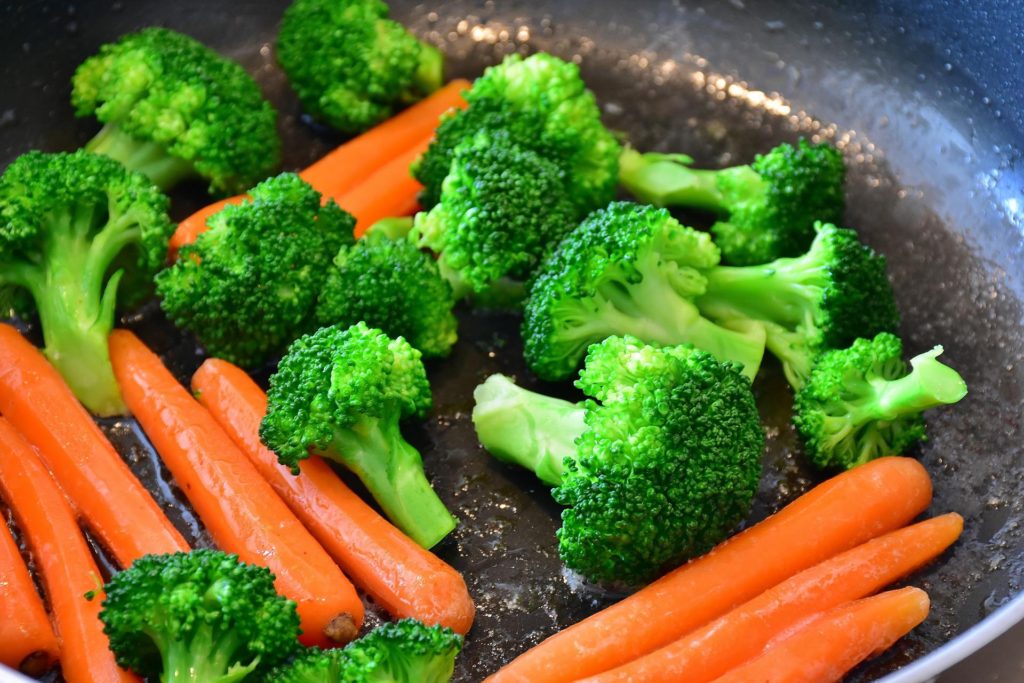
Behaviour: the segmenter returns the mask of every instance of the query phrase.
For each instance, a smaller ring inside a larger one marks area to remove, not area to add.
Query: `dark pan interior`
[[[1016,56],[1005,27],[1022,12],[1002,3],[967,4],[927,2],[929,13],[915,11],[913,3],[802,4],[799,10],[777,2],[656,3],[603,1],[414,3],[393,1],[394,14],[449,53],[449,74],[471,76],[509,52],[547,50],[578,61],[603,106],[608,124],[624,132],[638,148],[686,151],[708,166],[743,162],[780,141],[804,136],[832,140],[844,150],[850,167],[847,222],[886,255],[903,315],[902,331],[910,354],[944,343],[947,361],[962,372],[972,391],[961,405],[929,414],[930,441],[915,452],[933,473],[936,495],[930,514],[956,510],[967,518],[965,536],[945,558],[911,579],[932,595],[933,611],[927,622],[890,652],[854,672],[850,681],[874,680],[952,639],[1020,592],[1024,569],[1021,395],[1024,378],[1021,294],[1024,286],[1020,167],[1020,74],[999,71],[999,56]],[[436,552],[466,574],[479,614],[458,667],[457,681],[476,681],[534,643],[620,597],[562,570],[554,543],[559,511],[535,478],[494,462],[477,444],[468,415],[473,385],[498,370],[538,387],[522,364],[516,317],[462,311],[459,343],[451,358],[429,365],[436,405],[430,420],[408,429],[441,496],[464,523]],[[284,2],[136,1],[3,4],[0,15],[0,164],[29,149],[62,150],[81,145],[97,128],[93,122],[75,120],[68,104],[69,78],[77,62],[122,32],[157,23],[184,31],[244,63],[280,109],[288,169],[301,168],[340,140],[302,121],[294,98],[273,61],[272,40]],[[790,399],[777,365],[768,361],[756,386],[768,436],[766,472],[752,522],[775,510],[822,478],[802,465],[788,419]],[[208,542],[190,509],[132,421],[104,425],[122,453],[185,532],[199,544]],[[173,330],[153,303],[125,319],[166,360],[184,382],[203,357],[192,340]],[[188,187],[174,194],[176,218],[202,204],[202,188]],[[549,391],[571,396],[565,386],[544,386]]]

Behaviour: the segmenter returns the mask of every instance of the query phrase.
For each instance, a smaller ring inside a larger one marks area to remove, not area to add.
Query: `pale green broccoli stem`
[[[821,296],[829,276],[826,264],[811,251],[803,256],[777,259],[767,264],[740,267],[718,266],[705,272],[706,292],[695,300],[696,306],[715,320],[742,317],[772,322],[793,327],[803,322]]]
[[[413,217],[391,217],[381,219],[369,227],[363,237],[363,239],[383,239],[392,241],[396,241],[407,238],[413,226]]]
[[[244,644],[234,630],[215,629],[208,624],[199,623],[190,639],[186,640],[174,639],[160,647],[163,654],[163,670],[160,683],[234,683],[244,680],[255,669],[259,662],[258,657],[247,665],[231,664],[237,652]],[[210,588],[211,592],[217,589],[216,584]]]
[[[157,143],[136,138],[123,131],[119,126],[113,123],[108,123],[85,145],[85,150],[113,158],[130,170],[141,172],[162,190],[166,190],[184,179],[196,175],[196,171],[190,162],[171,155],[165,148]]]
[[[619,159],[619,182],[631,193],[641,201],[660,207],[679,206],[701,209],[717,213],[729,213],[728,203],[720,188],[720,178],[730,174],[734,186],[745,187],[749,191],[743,193],[754,197],[764,192],[764,182],[750,166],[741,166],[719,170],[704,170],[691,168],[692,158],[682,154],[642,153],[627,147],[622,152]]]
[[[875,392],[865,400],[859,401],[851,405],[850,418],[853,423],[862,424],[872,421],[892,421],[905,416],[912,416],[934,407],[956,403],[967,394],[966,383],[956,371],[936,360],[943,350],[939,345],[931,350],[915,357],[910,362],[911,372],[904,377],[894,380],[887,380],[880,378],[868,380]]]
[[[505,375],[496,374],[491,376],[474,390],[475,405],[472,417],[480,442],[491,454],[503,461],[521,466],[533,472],[546,484],[559,486],[564,471],[566,458],[574,458],[576,451],[575,442],[585,429],[584,417],[585,411],[581,405],[543,395],[521,388]]]
[[[439,89],[443,84],[444,55],[436,46],[420,41],[421,52],[419,65],[414,75],[412,86],[413,90],[422,96],[428,95]]]

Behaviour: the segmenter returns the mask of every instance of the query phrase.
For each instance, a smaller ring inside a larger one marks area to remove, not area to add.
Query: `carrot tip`
[[[352,616],[347,613],[342,613],[334,617],[323,629],[323,634],[330,640],[341,645],[346,644],[355,639],[358,634],[358,628]]]

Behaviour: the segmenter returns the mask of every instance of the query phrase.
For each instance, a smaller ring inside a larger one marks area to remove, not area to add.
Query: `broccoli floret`
[[[441,201],[429,211],[417,214],[409,237],[419,246],[436,252],[442,275],[450,282],[457,299],[472,293],[485,294],[503,278],[526,280],[543,257],[575,224],[575,213],[566,193],[563,174],[554,163],[527,149],[513,144],[507,135],[499,133],[481,133],[456,147],[449,172],[444,182]]]
[[[828,144],[811,145],[802,139],[796,146],[781,144],[764,155],[758,155],[752,164],[714,171],[691,169],[692,159],[684,155],[651,153],[641,154],[631,149],[624,150],[620,159],[620,183],[637,198],[657,206],[688,207],[708,210],[725,215],[711,229],[726,261],[736,265],[760,264],[781,257],[796,256],[808,247],[814,236],[813,221],[840,222],[844,209],[843,189],[845,166],[840,152]]]
[[[419,201],[426,207],[431,207],[440,201],[443,183],[450,169],[455,147],[482,130],[505,131],[515,143],[556,162],[567,174],[572,200],[580,217],[613,199],[618,168],[619,142],[600,122],[600,112],[593,95],[586,87],[580,75],[578,66],[541,52],[525,59],[518,55],[509,55],[500,65],[488,68],[465,95],[469,108],[446,115],[438,129],[434,142],[413,167],[414,176],[426,186]]]
[[[226,207],[208,219],[209,228],[193,243],[180,248],[178,261],[157,275],[157,289],[164,311],[178,325],[193,331],[210,354],[246,366],[255,366],[282,352],[289,343],[310,329],[321,285],[339,248],[353,241],[354,218],[331,201],[321,207],[321,195],[296,175],[288,173],[266,180],[251,190],[247,201]]]
[[[766,328],[768,349],[782,361],[787,378],[794,389],[799,389],[807,378],[818,354],[827,349],[844,348],[856,338],[898,329],[899,317],[891,286],[887,278],[885,258],[860,242],[855,232],[828,224],[815,223],[816,236],[806,254],[793,258],[783,258],[758,266],[734,267],[720,266],[706,272],[706,290],[695,302],[703,313],[718,321],[755,321]]]
[[[542,378],[555,380],[569,377],[575,372],[589,345],[613,335],[632,335],[645,341],[668,345],[690,343],[720,359],[740,362],[749,378],[756,374],[764,352],[765,331],[757,324],[731,329],[717,325],[703,317],[692,301],[705,292],[705,273],[719,262],[719,252],[708,236],[679,224],[666,210],[619,201],[593,213],[564,238],[555,251],[540,265],[526,303],[523,327],[524,353],[529,366]]]
[[[462,647],[463,638],[450,629],[439,626],[427,626],[413,619],[404,619],[394,623],[388,623],[378,627],[365,637],[348,645],[344,649],[324,650],[313,648],[302,654],[291,664],[281,667],[268,676],[268,680],[278,683],[448,683],[453,675],[455,659]]]
[[[872,339],[858,338],[849,348],[825,352],[815,365],[808,381],[796,395],[794,422],[803,441],[807,456],[817,467],[848,469],[882,456],[904,453],[907,448],[926,438],[924,423],[920,413],[930,408],[958,402],[967,394],[966,384],[957,372],[936,359],[944,351],[940,345],[911,359],[909,374],[902,358],[902,342],[895,334],[880,333]]]
[[[342,246],[322,286],[316,310],[317,321],[320,326],[337,325],[345,327],[360,321],[377,328],[392,336],[402,336],[427,357],[446,356],[457,339],[457,321],[452,311],[455,301],[450,285],[441,277],[435,260],[406,239],[391,240],[383,233],[383,226],[372,230],[352,245]]]
[[[388,18],[388,6],[379,0],[295,0],[285,12],[281,22],[277,45],[277,57],[305,110],[318,119],[346,134],[358,133],[391,116],[397,106],[413,102],[435,91],[442,85],[443,55],[437,48],[419,40],[398,23]]]
[[[276,114],[251,77],[236,63],[219,55],[188,36],[163,28],[147,28],[101,47],[100,52],[82,63],[73,76],[72,103],[78,116],[95,115],[104,126],[85,148],[114,158],[131,169],[143,173],[164,190],[189,177],[202,177],[209,181],[211,193],[237,193],[267,176],[280,162],[280,142],[276,129]]]
[[[420,353],[401,337],[393,339],[361,322],[347,328],[336,326],[323,328],[294,342],[270,380],[267,413],[261,424],[260,435],[264,443],[277,454],[280,462],[298,472],[298,463],[309,455],[310,449],[351,469],[361,479],[390,520],[420,545],[430,548],[446,536],[458,524],[426,480],[420,453],[403,438],[398,424],[402,418],[425,416],[433,400]]]
[[[100,417],[123,414],[126,410],[110,363],[107,340],[114,323],[119,283],[127,272],[148,280],[162,265],[173,226],[167,214],[168,199],[141,174],[131,172],[109,158],[82,151],[52,154],[30,152],[16,159],[0,177],[0,302],[23,313],[38,311],[45,343],[44,352],[83,404]]]
[[[566,565],[593,579],[642,583],[715,545],[747,514],[760,477],[764,439],[750,383],[736,364],[721,361],[688,345],[657,348],[630,337],[612,337],[591,347],[576,386],[591,398],[577,404],[541,395],[518,387],[509,378],[495,374],[476,389],[473,419],[481,444],[499,459],[526,467],[552,486],[554,499],[565,507],[558,536],[560,554]]]
[[[276,593],[273,574],[267,568],[241,563],[236,556],[213,550],[199,549],[186,553],[144,556],[108,581],[100,617],[118,664],[143,676],[158,677],[164,683],[179,682],[230,683],[256,677],[290,657],[299,647],[300,626],[295,603]]]

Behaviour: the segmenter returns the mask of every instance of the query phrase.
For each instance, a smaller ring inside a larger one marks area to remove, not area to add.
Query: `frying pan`
[[[1024,127],[1024,73],[1019,68],[1019,31],[1024,9],[1008,0],[951,0],[787,3],[743,0],[697,3],[590,0],[424,3],[391,1],[395,16],[448,53],[450,75],[474,76],[510,52],[545,50],[578,62],[603,107],[608,125],[624,132],[639,149],[687,151],[706,166],[742,163],[779,142],[804,137],[832,140],[844,150],[849,166],[847,223],[889,258],[908,354],[945,344],[945,360],[962,372],[972,391],[960,405],[928,414],[930,440],[915,451],[934,477],[936,495],[930,514],[955,510],[966,516],[966,533],[952,551],[912,580],[930,592],[934,608],[928,620],[890,652],[854,671],[848,680],[925,681],[1024,617],[1024,467],[1020,434],[1024,359],[1024,250],[1020,144]],[[431,418],[407,431],[443,499],[464,523],[436,551],[465,574],[478,606],[477,621],[458,664],[457,681],[476,681],[532,644],[622,597],[562,570],[554,542],[559,510],[535,478],[490,459],[478,446],[469,417],[472,387],[493,371],[510,373],[531,387],[571,397],[566,387],[539,384],[522,365],[516,316],[461,311],[460,342],[450,358],[429,365],[436,405]],[[70,76],[77,63],[118,34],[148,25],[165,25],[187,33],[244,63],[279,109],[287,169],[301,168],[341,140],[305,120],[273,58],[272,42],[285,2],[207,0],[8,2],[0,10],[0,164],[33,147],[53,151],[79,147],[97,130],[95,122],[74,120],[68,102]],[[822,478],[802,464],[789,418],[789,396],[777,366],[768,362],[756,387],[768,435],[764,480],[751,520],[763,518]],[[180,528],[200,546],[210,540],[132,420],[115,420],[102,426]],[[185,381],[203,357],[193,340],[176,331],[151,303],[125,319]],[[201,186],[184,187],[173,196],[176,219],[204,203]],[[371,607],[370,626],[381,616]],[[271,368],[254,373],[262,382]]]

